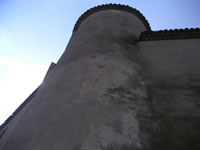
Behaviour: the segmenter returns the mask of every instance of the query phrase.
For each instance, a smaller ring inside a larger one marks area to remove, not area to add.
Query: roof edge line
[[[115,4],[109,3],[111,4],[107,4],[99,5],[95,7],[91,8],[81,15],[77,21],[74,27],[73,32],[76,32],[83,21],[91,15],[97,12],[105,10],[113,9],[117,10],[126,11],[131,13],[137,16],[144,25],[146,27],[147,31],[151,31],[151,28],[149,23],[146,18],[145,18],[141,12],[136,9],[131,7],[127,5]]]
[[[171,29],[167,30],[151,31],[146,31],[141,33],[140,37],[140,41],[144,41],[161,40],[168,40],[185,39],[200,39],[200,28],[187,28],[183,29]]]

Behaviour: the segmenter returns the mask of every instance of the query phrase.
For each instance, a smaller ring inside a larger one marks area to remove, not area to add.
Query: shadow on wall
[[[181,85],[181,86],[173,84],[165,83],[160,82],[160,83],[154,85],[148,86],[149,102],[149,106],[151,109],[153,117],[153,129],[152,138],[149,140],[152,146],[152,150],[200,150],[200,107],[199,103],[200,91],[200,85]],[[171,81],[174,82],[176,81]]]

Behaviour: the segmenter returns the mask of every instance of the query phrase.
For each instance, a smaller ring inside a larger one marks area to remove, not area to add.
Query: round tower
[[[6,138],[1,146],[3,150],[17,149],[24,150],[37,150],[44,149],[53,150],[57,149],[62,150],[98,150],[119,149],[134,150],[143,149],[145,144],[148,143],[148,135],[142,130],[144,122],[148,123],[148,117],[149,113],[146,102],[147,96],[145,80],[143,76],[143,69],[136,43],[139,38],[141,32],[151,30],[147,21],[143,15],[135,9],[126,6],[109,4],[92,8],[83,14],[78,20],[74,28],[72,36],[67,46],[65,51],[54,68],[49,72],[35,95],[32,99],[15,118],[10,126],[12,130],[6,132],[4,138]]]

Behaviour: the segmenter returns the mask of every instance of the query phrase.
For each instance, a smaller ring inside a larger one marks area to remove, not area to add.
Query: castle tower
[[[104,5],[104,6],[92,8],[80,17],[76,24],[71,38],[65,51],[56,65],[48,74],[32,100],[23,109],[16,117],[7,133],[8,139],[2,142],[2,150],[12,149],[29,150],[44,149],[53,150],[57,149],[74,150],[96,150],[114,148],[139,149],[142,145],[139,121],[136,116],[140,110],[146,115],[147,111],[145,102],[146,98],[146,85],[141,73],[142,69],[138,51],[134,43],[139,39],[140,33],[150,29],[148,23],[140,12],[127,6],[113,5]]]
[[[57,64],[52,64],[43,82],[37,90],[29,97],[24,105],[16,113],[8,123],[1,128],[0,135],[0,149],[5,150],[56,150],[132,150],[154,149],[160,149],[159,144],[165,141],[165,136],[160,138],[160,143],[153,141],[155,137],[159,137],[160,133],[167,134],[162,127],[162,115],[163,110],[168,110],[167,104],[163,105],[160,103],[165,97],[173,101],[178,94],[172,92],[172,97],[167,97],[172,84],[167,75],[167,81],[162,73],[171,72],[173,83],[179,86],[185,83],[173,73],[173,69],[169,67],[168,70],[159,66],[158,60],[153,57],[149,54],[148,48],[152,51],[157,49],[154,45],[145,41],[153,38],[155,39],[159,37],[158,32],[152,33],[149,24],[143,15],[135,9],[126,6],[109,4],[92,8],[83,14],[78,20],[74,28],[72,36],[63,54]],[[177,108],[172,111],[176,112],[184,112],[186,105],[178,105],[175,100]],[[190,105],[191,110],[195,110],[196,114],[200,114],[194,101],[195,105]],[[165,85],[162,81],[162,86],[158,86],[161,79],[167,82],[168,90],[167,94]],[[182,113],[174,113],[175,115],[178,119],[184,116]],[[166,64],[166,59],[160,59],[161,65]],[[195,58],[200,56],[200,52],[196,52]],[[159,76],[159,79],[151,77],[154,75]],[[138,44],[138,41],[144,41],[144,44]],[[169,34],[162,33],[162,38]],[[154,82],[157,86],[150,87]],[[198,40],[189,42],[199,43]],[[198,44],[194,49],[199,48]],[[196,94],[195,99],[200,95]],[[161,47],[163,43],[158,43]],[[156,103],[152,102],[155,98]],[[160,95],[160,101],[157,101]],[[196,133],[193,137],[196,139]],[[184,68],[180,72],[184,72]],[[179,138],[179,131],[177,135]],[[189,63],[189,69],[191,68]]]

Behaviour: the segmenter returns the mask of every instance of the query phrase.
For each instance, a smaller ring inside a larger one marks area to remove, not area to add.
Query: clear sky
[[[126,4],[139,10],[144,15],[151,25],[152,30],[156,30],[182,28],[195,28],[200,27],[200,0],[0,0],[0,124],[2,124],[27,97],[31,94],[33,90],[37,88],[42,81],[45,74],[51,62],[56,62],[64,51],[65,48],[72,33],[73,27],[79,16],[84,13],[88,9],[97,5],[109,3],[115,3]]]

